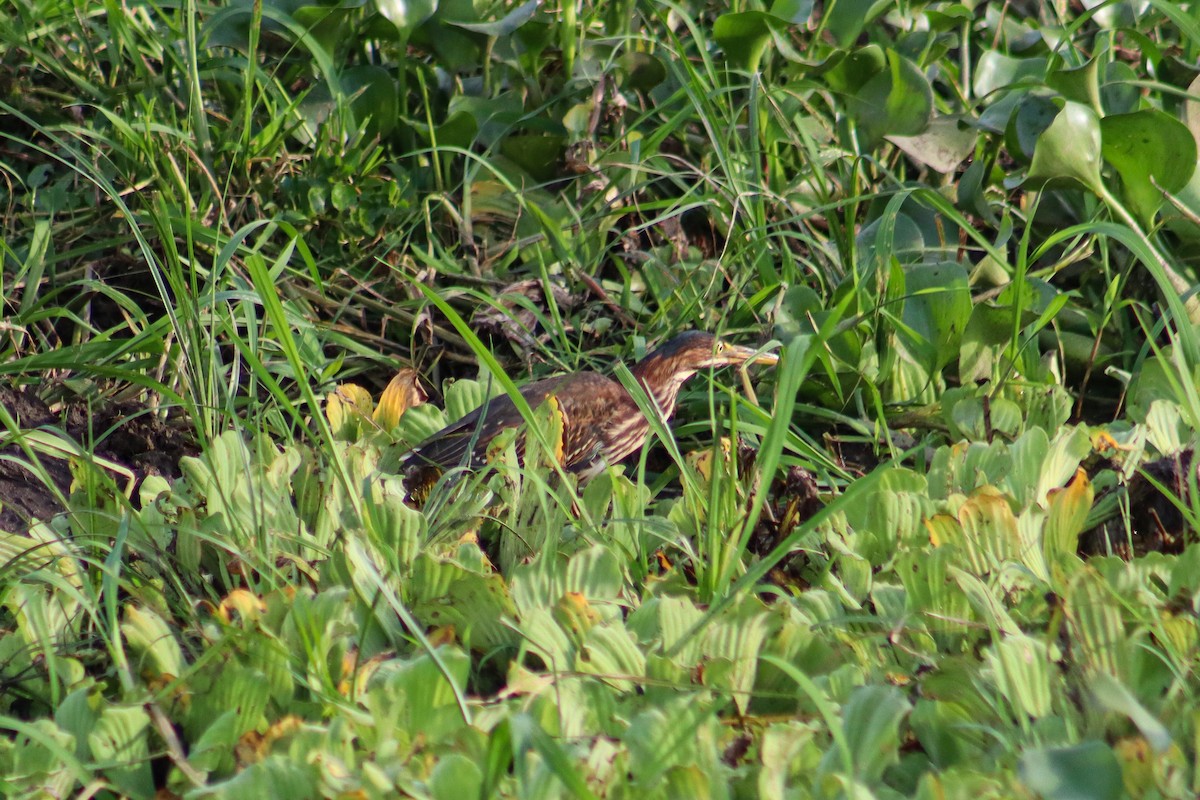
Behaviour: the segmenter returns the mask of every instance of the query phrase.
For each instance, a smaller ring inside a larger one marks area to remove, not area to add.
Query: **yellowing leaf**
[[[417,372],[410,368],[403,368],[393,377],[383,392],[375,409],[372,418],[383,430],[388,431],[394,428],[408,409],[421,405],[427,401],[428,397],[420,382]]]
[[[1078,539],[1093,503],[1094,491],[1085,470],[1078,468],[1074,477],[1065,488],[1051,491],[1047,498],[1049,511],[1043,535],[1043,551],[1048,564],[1062,563],[1063,559],[1074,560],[1078,545]]]
[[[371,416],[374,404],[369,392],[364,388],[354,384],[342,384],[326,396],[325,414],[336,437],[346,440],[354,440],[361,431],[360,421]]]
[[[217,612],[219,617],[225,622],[231,622],[233,618],[231,612],[235,612],[244,620],[253,620],[266,611],[265,605],[259,597],[244,589],[235,589],[221,601]]]

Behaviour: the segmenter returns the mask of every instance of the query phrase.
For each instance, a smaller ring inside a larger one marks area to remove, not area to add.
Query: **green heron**
[[[534,410],[549,400],[556,402],[562,420],[561,465],[585,481],[639,449],[649,433],[650,424],[628,391],[617,380],[589,371],[537,380],[520,388],[520,393]],[[726,343],[706,332],[692,331],[679,334],[635,364],[630,371],[667,419],[672,415],[681,386],[700,369],[748,363],[777,364],[778,356]],[[502,394],[426,439],[403,458],[402,473],[411,476],[432,469],[436,473],[455,466],[478,468],[486,465],[488,444],[502,431],[520,426],[525,421],[510,397]],[[523,439],[519,436],[516,444],[519,456],[523,454]]]

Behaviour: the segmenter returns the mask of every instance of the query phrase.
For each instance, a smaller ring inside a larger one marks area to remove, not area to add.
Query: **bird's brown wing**
[[[524,420],[509,395],[500,395],[434,434],[415,448],[404,458],[403,469],[424,465],[445,469],[460,465],[481,466],[488,444],[503,430],[519,426]],[[558,376],[533,382],[520,388],[520,393],[532,408],[538,407],[566,381],[581,376]],[[468,460],[468,449],[472,453]]]
[[[640,416],[640,412],[626,390],[616,381],[595,373],[584,373],[570,377],[569,383],[556,392],[563,421],[562,464],[572,471],[589,475],[600,469],[612,454],[607,452],[610,430],[621,425],[632,415]]]

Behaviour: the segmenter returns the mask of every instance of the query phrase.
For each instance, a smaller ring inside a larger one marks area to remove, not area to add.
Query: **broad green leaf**
[[[429,779],[429,786],[435,800],[459,800],[466,797],[479,797],[483,784],[483,775],[475,760],[459,753],[449,753],[437,760]]]
[[[981,54],[973,76],[973,92],[978,99],[987,99],[993,92],[1018,84],[1030,84],[1043,78],[1047,65],[1047,60],[1043,57],[1018,58],[1005,55],[996,50],[986,50]]]
[[[388,137],[395,128],[399,113],[399,103],[396,86],[392,74],[381,67],[373,65],[359,65],[344,69],[339,77],[341,89],[346,95],[357,121],[369,137]]]
[[[1144,423],[1147,433],[1147,440],[1161,455],[1175,455],[1183,452],[1190,434],[1188,427],[1183,421],[1180,406],[1176,403],[1169,400],[1153,400],[1146,414]]]
[[[148,739],[150,724],[149,714],[140,706],[110,705],[102,711],[87,739],[93,758],[102,763],[118,764],[103,771],[115,785],[128,794],[141,797],[148,797],[154,794],[154,783],[150,768],[150,747]]]
[[[396,26],[398,36],[401,41],[407,41],[413,31],[436,12],[438,8],[438,0],[375,0],[380,14]]]
[[[1090,741],[1075,746],[1046,748],[1025,751],[1019,761],[1018,772],[1022,781],[1032,790],[1047,800],[1118,800],[1124,793],[1121,769],[1111,749],[1104,742]]]
[[[526,2],[514,8],[501,19],[491,22],[459,22],[447,19],[446,24],[491,37],[503,37],[510,36],[532,19],[542,0],[527,0]]]
[[[558,165],[562,158],[567,140],[564,136],[539,134],[514,134],[504,138],[499,149],[508,158],[536,180],[547,181],[559,175],[562,170]]]
[[[405,503],[401,494],[393,492],[376,499],[373,492],[364,496],[364,510],[367,514],[366,527],[373,543],[388,566],[397,573],[408,573],[427,535],[427,521],[423,514]]]
[[[1164,200],[1163,192],[1175,193],[1186,187],[1196,168],[1197,144],[1188,128],[1173,116],[1157,109],[1144,109],[1131,113],[1106,116],[1099,124],[1103,139],[1103,156],[1119,173],[1125,198],[1144,225],[1150,226]]]
[[[1044,641],[1020,633],[1013,633],[1003,637],[1001,641],[989,650],[989,659],[996,677],[998,690],[1011,706],[1014,714],[1038,718],[1048,715],[1052,710],[1051,659]]]
[[[997,306],[981,303],[974,306],[962,336],[959,354],[959,381],[964,386],[969,386],[978,381],[993,379],[1001,362],[1001,355],[1005,347],[1012,341],[1014,310],[1007,306]]]
[[[897,761],[901,742],[900,724],[912,708],[897,688],[883,686],[863,686],[855,690],[842,710],[842,726],[857,777],[870,784],[878,780],[886,768]],[[837,746],[827,752],[822,764],[824,770],[833,770],[838,763]]]
[[[963,117],[944,115],[933,118],[924,131],[911,136],[889,135],[887,139],[915,161],[941,173],[952,173],[973,151],[979,134]]]
[[[717,17],[713,25],[713,37],[736,67],[751,72],[757,72],[762,58],[772,37],[772,26],[782,22],[769,14],[759,11],[728,12]]]
[[[170,628],[158,613],[151,609],[128,605],[125,610],[125,620],[121,625],[121,632],[133,652],[143,660],[136,672],[140,672],[144,669],[151,669],[158,677],[169,680],[182,676],[184,668],[182,650]]]
[[[1006,497],[993,487],[985,486],[973,493],[958,511],[958,518],[962,527],[964,544],[971,565],[976,575],[996,574],[1003,563],[1019,559],[1020,540],[1016,525],[1016,519]]]
[[[459,637],[464,637],[473,647],[488,648],[512,643],[517,634],[504,623],[515,614],[515,607],[503,578],[497,573],[484,574],[468,568],[455,559],[440,558],[423,551],[414,561],[411,578],[406,587],[413,615],[429,626],[452,626]]]
[[[629,764],[636,786],[648,789],[656,785],[662,776],[674,766],[705,762],[708,756],[701,745],[703,730],[718,722],[708,704],[694,696],[684,695],[655,707],[646,708],[632,718],[623,738],[629,757]]]
[[[773,16],[779,18],[788,23],[795,25],[800,25],[805,23],[811,15],[815,4],[814,0],[775,0],[770,4],[769,13]]]
[[[887,65],[887,58],[884,50],[874,43],[848,52],[840,51],[834,55],[840,54],[840,58],[831,57],[828,62],[829,66],[824,76],[827,83],[837,91],[849,94],[856,93],[873,77],[881,73]]]
[[[1050,444],[1040,471],[1036,493],[1036,500],[1044,505],[1050,491],[1063,486],[1075,473],[1083,459],[1089,455],[1092,449],[1091,440],[1086,428],[1082,427],[1061,429]]]
[[[304,797],[318,796],[318,772],[315,766],[289,756],[273,754],[247,766],[227,781],[215,783],[203,796],[215,800],[235,800],[252,797],[264,800],[293,800]]]
[[[730,690],[734,701],[740,711],[745,712],[754,683],[759,652],[770,630],[772,618],[758,602],[748,599],[726,611],[709,625],[704,636],[702,651],[706,659],[722,658],[727,660],[730,666],[727,679],[716,684],[722,688]],[[711,685],[706,675],[706,684]]]
[[[903,308],[903,319],[915,346],[924,345],[918,350],[926,359],[927,366],[938,372],[959,354],[962,335],[972,314],[972,305],[966,269],[953,261],[938,264],[913,265],[905,268],[905,284],[906,296]]]
[[[856,121],[860,135],[860,147],[870,147],[887,135],[914,136],[924,131],[929,123],[933,108],[932,89],[926,77],[915,64],[895,51],[887,50],[887,67],[867,81],[848,101],[848,109]]]
[[[1068,100],[1048,128],[1038,137],[1027,179],[1036,185],[1054,179],[1073,179],[1098,194],[1104,194],[1100,173],[1102,157],[1102,140],[1100,122],[1092,108]]]
[[[934,764],[942,770],[955,764],[961,763],[975,755],[982,753],[983,744],[977,731],[978,723],[966,707],[954,702],[921,698],[916,701],[908,722],[914,734]]]
[[[880,14],[884,13],[892,6],[885,0],[839,0],[839,2],[825,5],[823,24],[833,36],[839,46],[847,47],[854,43],[867,24]]]
[[[1074,645],[1075,659],[1091,674],[1104,671],[1119,681],[1128,681],[1133,648],[1122,617],[1119,599],[1112,588],[1092,569],[1081,569],[1076,574],[1063,599],[1069,612],[1067,620]]]
[[[1131,690],[1110,674],[1101,672],[1093,676],[1088,684],[1093,695],[1101,705],[1111,711],[1122,714],[1132,721],[1157,753],[1164,753],[1174,744],[1169,730],[1148,710],[1140,703]]]
[[[443,387],[445,399],[445,416],[448,421],[452,421],[460,419],[481,406],[490,399],[498,394],[501,390],[496,381],[489,381],[485,379],[479,381],[464,379],[449,383]]]
[[[614,621],[590,628],[577,654],[575,668],[580,673],[596,675],[617,691],[626,692],[633,690],[637,679],[644,677],[646,669],[646,659],[629,632]]]
[[[955,545],[949,541],[943,541],[931,550],[914,550],[904,553],[897,561],[897,572],[905,588],[905,599],[909,610],[934,634],[963,634],[969,630],[975,615],[968,598],[959,584],[950,577],[949,566],[957,563],[961,557]],[[939,515],[931,519],[928,526],[932,536],[935,530],[939,538],[948,540],[961,530],[956,519],[947,515]]]
[[[623,54],[617,61],[622,86],[635,91],[648,92],[663,82],[667,77],[667,69],[660,59],[651,54],[634,51],[630,51]]]

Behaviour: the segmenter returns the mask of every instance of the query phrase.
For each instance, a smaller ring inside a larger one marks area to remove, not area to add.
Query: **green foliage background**
[[[1163,0],[1076,4],[942,2],[542,3],[242,0],[220,5],[11,0],[0,9],[0,373],[61,412],[62,424],[31,424],[0,404],[0,467],[28,477],[64,509],[0,534],[0,793],[13,797],[410,797],[1187,798],[1200,794],[1197,660],[1200,655],[1200,501],[1191,457],[1200,423],[1195,255],[1200,236],[1200,7]],[[527,469],[502,456],[492,474],[446,476],[421,511],[407,506],[396,466],[405,447],[525,377],[634,359],[670,333],[693,327],[780,345],[783,361],[745,392],[724,374],[689,387],[674,431],[656,425],[657,447],[581,488],[545,466],[535,441]],[[70,410],[117,406],[195,436],[176,480],[136,474],[103,448],[121,429],[70,425]],[[398,360],[421,369],[439,400],[394,418],[371,412]],[[820,487],[821,511],[800,514],[800,477]],[[1150,484],[1165,490],[1154,504],[1133,488]]]

